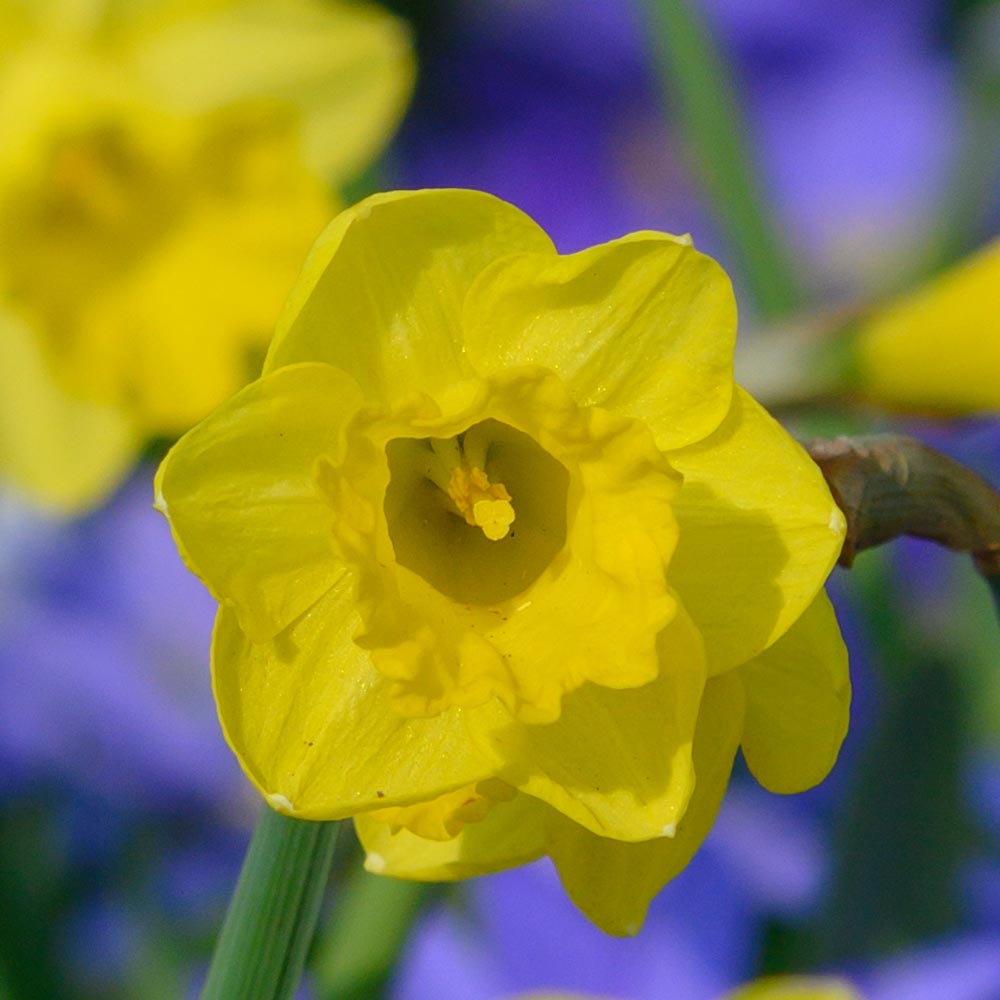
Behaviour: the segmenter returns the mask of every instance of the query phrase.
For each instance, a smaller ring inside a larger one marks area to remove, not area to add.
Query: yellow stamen
[[[484,471],[478,468],[470,468],[463,464],[452,468],[446,492],[468,525],[480,527],[487,539],[497,541],[507,536],[516,515],[511,502],[512,498],[502,483],[491,483]]]
[[[507,536],[516,515],[511,502],[512,498],[503,483],[492,483],[482,467],[485,462],[487,449],[479,437],[461,435],[446,439],[430,438],[429,443],[434,459],[426,466],[425,475],[443,491],[453,510],[471,526],[480,528],[489,540],[498,541]]]
[[[484,500],[477,500],[473,506],[473,515],[474,523],[480,527],[487,538],[495,541],[506,537],[515,518],[515,512],[510,502],[506,500]]]

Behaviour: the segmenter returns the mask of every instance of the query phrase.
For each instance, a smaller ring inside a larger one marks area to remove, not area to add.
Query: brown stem
[[[840,563],[849,568],[857,552],[903,535],[929,539],[952,549],[971,553],[978,571],[993,582],[1000,580],[1000,493],[972,471],[920,441],[904,435],[879,435],[814,441],[806,447],[823,472],[836,502],[846,516],[848,527]]]

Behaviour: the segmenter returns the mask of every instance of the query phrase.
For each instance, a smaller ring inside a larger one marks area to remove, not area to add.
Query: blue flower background
[[[396,905],[416,911],[392,977],[354,978],[330,957],[338,916],[324,920],[303,996],[487,999],[550,987],[635,1000],[710,1000],[762,973],[823,971],[847,976],[869,1000],[999,1000],[1000,980],[1000,632],[988,592],[967,558],[905,540],[835,573],[831,588],[850,647],[855,690],[851,732],[832,777],[813,792],[785,799],[765,793],[738,770],[714,832],[691,866],[657,898],[643,933],[625,942],[600,935],[568,903],[547,863],[441,890],[400,889]],[[47,520],[8,492],[0,500],[0,998],[178,997],[196,992],[259,806],[218,732],[206,663],[214,604],[177,558],[166,525],[151,508],[151,464],[145,463],[103,509],[73,524]],[[766,197],[817,311],[889,294],[1000,232],[1000,3],[975,0],[700,0],[698,7],[732,72]],[[399,0],[389,6],[412,23],[421,66],[414,103],[386,157],[358,189],[455,185],[485,189],[523,206],[568,251],[642,228],[686,232],[732,270],[741,302],[742,334],[752,344],[761,327],[735,254],[659,85],[643,4],[626,0]],[[911,431],[1000,483],[1000,425],[987,419],[946,424],[833,406],[818,413],[778,412],[801,435],[881,428]],[[345,834],[335,863],[355,901],[372,889]],[[750,386],[767,383],[751,350],[740,373]]]

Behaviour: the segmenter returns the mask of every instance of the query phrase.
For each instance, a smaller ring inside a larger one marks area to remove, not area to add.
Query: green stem
[[[688,0],[646,0],[654,48],[667,101],[676,117],[699,178],[728,237],[759,313],[765,318],[775,318],[795,310],[801,304],[802,294],[783,241],[766,210],[762,189],[753,169],[735,90],[726,65]]]
[[[292,819],[264,807],[254,833],[215,950],[201,1000],[284,1000],[293,996],[299,981],[318,917],[329,872],[338,825]]]

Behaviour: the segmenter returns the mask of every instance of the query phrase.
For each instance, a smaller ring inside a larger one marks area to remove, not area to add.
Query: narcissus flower
[[[873,314],[860,328],[855,345],[859,387],[877,400],[907,409],[957,414],[1000,410],[1000,240],[987,246],[926,284]]]
[[[185,558],[221,602],[213,649],[214,687],[223,727],[247,774],[274,809],[311,820],[355,817],[371,870],[406,878],[455,880],[551,855],[573,900],[598,924],[614,934],[636,931],[651,897],[686,863],[712,824],[739,744],[757,778],[774,791],[796,791],[820,781],[835,759],[847,722],[848,685],[844,648],[822,585],[841,548],[844,521],[814,463],[731,378],[736,306],[725,274],[686,239],[646,231],[563,257],[529,217],[493,197],[472,191],[422,191],[376,195],[339,216],[321,236],[283,313],[261,377],[182,438],[157,474],[157,498]]]
[[[142,3],[72,0],[14,0],[0,15],[0,473],[56,508],[73,511],[99,500],[116,482],[140,443],[151,435],[177,435],[255,376],[284,299],[308,248],[335,209],[329,189],[360,169],[384,141],[401,112],[412,74],[408,42],[401,26],[374,7],[316,0],[152,0]]]

